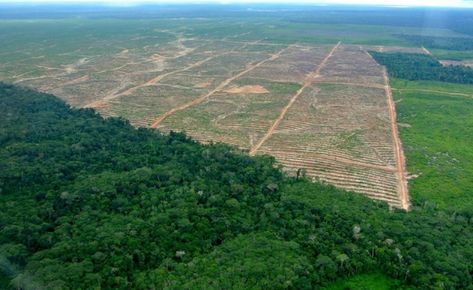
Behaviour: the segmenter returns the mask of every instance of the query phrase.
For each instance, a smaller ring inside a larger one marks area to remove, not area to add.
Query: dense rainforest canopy
[[[473,50],[473,37],[445,37],[433,36],[419,35],[401,34],[397,36],[408,41],[416,46],[424,46],[429,48],[438,49],[455,50],[462,51]]]
[[[473,68],[457,65],[444,66],[436,59],[430,55],[425,54],[407,53],[383,53],[371,51],[370,53],[379,64],[386,66],[391,77],[410,80],[425,80],[446,82],[466,84],[473,84]]]
[[[423,289],[473,289],[473,211],[451,212],[437,210],[427,203],[415,204],[410,212],[389,209],[386,204],[325,185],[285,176],[269,156],[249,157],[246,153],[222,144],[201,145],[180,133],[161,134],[156,130],[132,128],[125,120],[114,118],[104,119],[90,109],[72,109],[53,96],[6,84],[0,84],[0,265],[7,284],[23,289],[312,289],[326,285],[337,278],[372,272],[381,272],[398,280],[396,288],[409,287]]]

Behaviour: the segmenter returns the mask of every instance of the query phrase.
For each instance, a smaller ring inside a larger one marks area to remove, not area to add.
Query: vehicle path
[[[316,78],[320,77],[320,73],[321,69],[325,66],[328,60],[333,54],[338,47],[340,46],[341,42],[338,42],[331,50],[328,55],[324,58],[315,71],[310,73],[306,78],[303,85],[293,96],[288,103],[283,109],[277,119],[274,121],[272,125],[260,141],[254,146],[250,150],[249,155],[255,155],[260,148],[272,135],[274,131],[279,125],[285,116],[288,111],[304,90],[312,84]]]
[[[397,123],[396,111],[391,89],[389,85],[389,78],[385,67],[383,67],[383,76],[385,83],[385,93],[387,98],[388,108],[390,118],[391,128],[395,158],[396,162],[396,174],[398,178],[398,186],[399,196],[402,208],[409,211],[409,199],[408,190],[405,167],[405,159],[400,139],[398,130]]]
[[[151,128],[155,128],[164,120],[176,112],[184,110],[192,106],[197,105],[201,103],[210,97],[217,92],[221,90],[233,81],[239,78],[245,74],[266,63],[270,61],[276,60],[285,51],[292,46],[288,46],[274,54],[270,57],[250,66],[244,70],[220,83],[216,88],[205,94],[191,101],[174,108],[166,112],[155,119],[150,126]]]

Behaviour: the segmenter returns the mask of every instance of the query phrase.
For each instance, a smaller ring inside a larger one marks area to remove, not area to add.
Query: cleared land
[[[395,207],[408,209],[409,201],[403,153],[397,131],[396,112],[385,72],[368,54],[366,50],[423,52],[421,48],[405,48],[397,46],[363,46],[332,42],[331,44],[291,43],[251,38],[245,33],[229,33],[223,37],[207,37],[189,34],[178,29],[157,28],[146,34],[137,27],[126,28],[121,38],[106,42],[98,37],[84,36],[86,43],[66,52],[56,51],[54,42],[43,44],[44,48],[19,52],[25,59],[10,53],[2,56],[0,76],[3,80],[33,87],[59,96],[74,106],[94,108],[105,116],[120,116],[128,119],[133,125],[157,128],[166,132],[171,130],[184,131],[201,142],[225,142],[255,154],[272,154],[290,174],[302,173],[315,180],[319,180],[384,201]]]
[[[397,134],[392,132],[396,127],[390,107],[388,86],[381,67],[375,63],[364,50],[357,46],[342,46],[334,51],[320,71],[316,82],[308,87],[285,114],[284,118],[272,131],[271,136],[257,149],[261,152],[273,155],[287,168],[294,171],[302,168],[308,176],[351,190],[364,193],[376,199],[384,200],[396,207],[408,208],[409,204],[406,197],[405,176],[403,164],[398,164],[402,160],[396,155],[400,146],[394,138]]]

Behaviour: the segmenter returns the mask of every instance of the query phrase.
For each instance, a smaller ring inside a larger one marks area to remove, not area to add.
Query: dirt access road
[[[395,158],[396,162],[396,173],[398,180],[398,186],[399,196],[401,203],[402,209],[409,210],[410,203],[409,200],[408,190],[405,167],[405,159],[399,135],[398,131],[397,122],[396,111],[391,89],[389,85],[389,79],[387,73],[386,68],[383,68],[383,74],[385,85],[385,91],[387,99],[389,115],[390,117],[391,128]]]

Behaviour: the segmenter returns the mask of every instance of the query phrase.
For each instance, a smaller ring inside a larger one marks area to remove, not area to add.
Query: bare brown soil
[[[208,82],[202,82],[197,84],[193,87],[198,88],[206,88],[212,83]]]
[[[234,94],[262,94],[269,93],[269,91],[267,89],[260,85],[249,85],[245,86],[237,87],[239,86],[233,86],[225,90],[224,91],[224,92]]]

